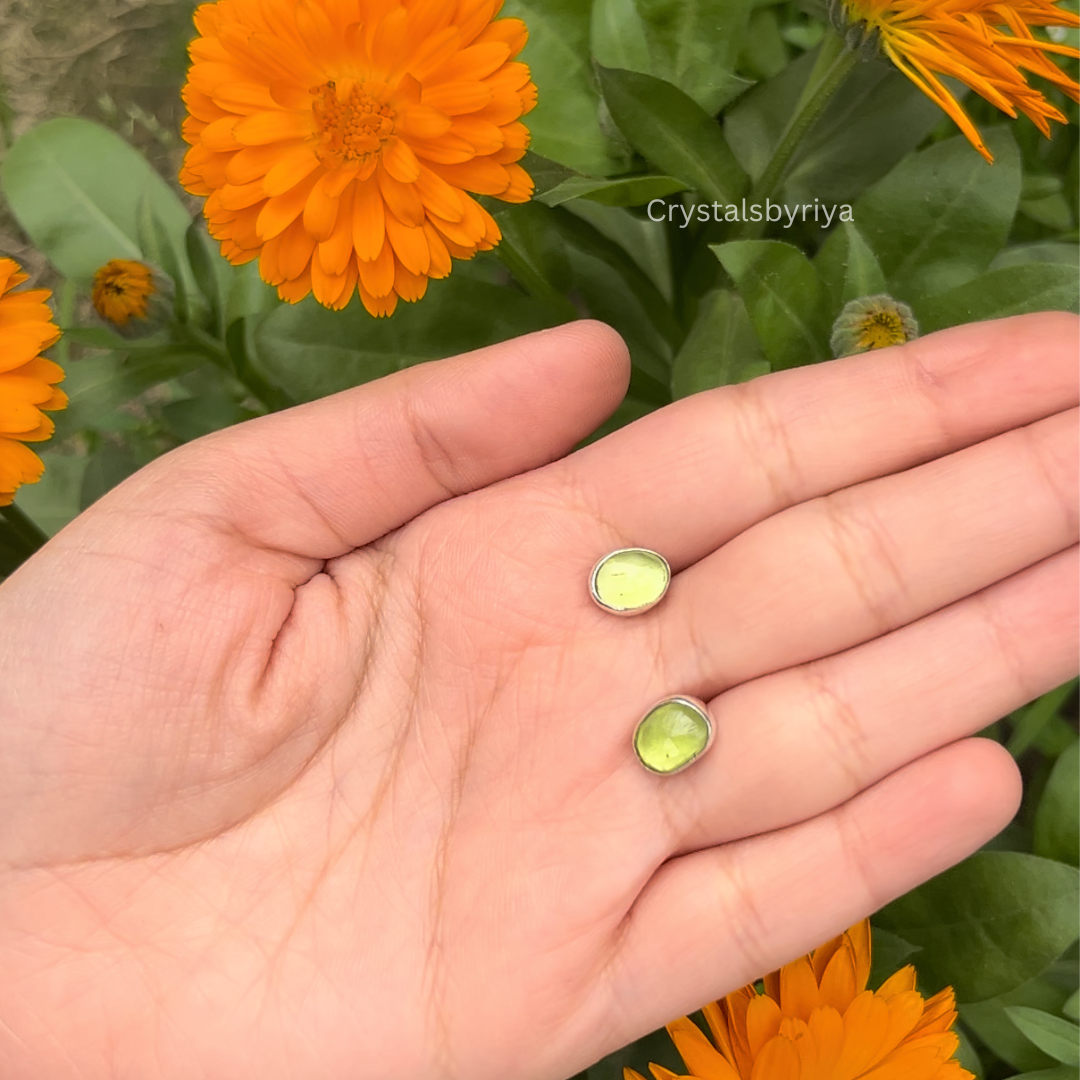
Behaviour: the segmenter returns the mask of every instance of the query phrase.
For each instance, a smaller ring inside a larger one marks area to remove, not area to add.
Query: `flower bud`
[[[830,344],[835,357],[842,357],[902,344],[918,337],[918,325],[910,307],[885,293],[853,300],[846,304],[833,326]]]
[[[132,338],[147,336],[159,330],[171,317],[172,286],[165,277],[146,264],[138,261],[114,258],[100,268],[94,276],[92,288],[92,302],[97,314],[122,336]]]

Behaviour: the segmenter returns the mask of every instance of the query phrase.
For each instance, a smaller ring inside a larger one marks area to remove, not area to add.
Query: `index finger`
[[[698,394],[642,419],[556,465],[557,475],[603,525],[609,547],[642,546],[660,550],[677,570],[698,560],[746,528],[789,506],[871,479],[903,470],[1075,406],[1080,395],[1077,367],[1078,318],[1056,311],[952,328],[900,347],[764,376],[747,383]]]

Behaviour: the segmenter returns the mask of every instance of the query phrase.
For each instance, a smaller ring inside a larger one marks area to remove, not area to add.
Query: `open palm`
[[[948,331],[901,349],[789,372],[690,398],[564,458],[616,405],[628,374],[623,344],[605,327],[584,322],[421,368],[204,439],[154,463],[91,508],[0,588],[0,1070],[5,1079],[332,1080],[363,1077],[560,1080],[608,1051],[799,954],[978,847],[1015,812],[1020,782],[1000,746],[964,737],[1073,673],[1076,629],[1076,320],[1049,314]],[[634,724],[653,702],[677,692],[709,700],[718,738],[707,757],[677,778],[648,775],[630,750]],[[663,604],[637,619],[615,619],[590,604],[587,575],[601,554],[628,545],[665,553],[677,575]]]

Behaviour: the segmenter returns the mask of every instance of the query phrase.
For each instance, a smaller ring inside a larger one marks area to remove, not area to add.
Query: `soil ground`
[[[116,130],[146,154],[164,176],[175,178],[184,149],[179,133],[183,110],[179,95],[186,67],[186,45],[194,33],[191,19],[196,0],[0,0],[0,158],[19,135],[43,120],[57,116],[83,116]],[[0,200],[0,254],[15,258],[31,275],[34,283],[54,287],[57,281]]]

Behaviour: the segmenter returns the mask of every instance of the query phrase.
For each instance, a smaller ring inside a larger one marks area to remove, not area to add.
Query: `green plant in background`
[[[204,197],[213,238],[163,162],[176,144],[181,70],[169,95],[95,109],[94,118],[50,117],[13,141],[0,168],[6,206],[56,273],[68,410],[58,413],[41,483],[24,487],[0,523],[0,545],[16,553],[6,571],[95,499],[158,454],[211,431],[434,359],[586,315],[611,323],[627,341],[634,365],[628,397],[596,437],[682,396],[791,367],[971,321],[1038,310],[1078,310],[1076,15],[1068,0],[930,0],[781,0],[507,0],[478,52],[443,89],[444,118],[423,111],[411,82],[309,77],[301,50],[291,52],[292,91],[257,68],[211,86],[213,70],[189,77],[185,186]],[[927,995],[953,985],[960,1012],[960,1062],[982,1080],[1037,1072],[1047,1080],[1076,1076],[1077,689],[1070,683],[987,731],[1017,755],[1027,784],[1019,819],[988,849],[874,916],[874,989],[910,956]],[[588,1070],[588,1080],[607,1080],[653,1060],[678,1068],[665,1041],[653,1036]],[[224,3],[200,15],[200,41],[214,41]],[[495,86],[474,111],[463,85]],[[130,142],[149,139],[156,168]],[[378,118],[351,128],[350,108]],[[14,114],[0,115],[8,143]]]

